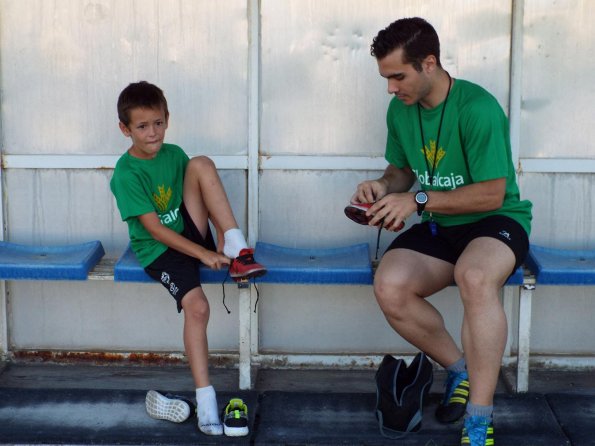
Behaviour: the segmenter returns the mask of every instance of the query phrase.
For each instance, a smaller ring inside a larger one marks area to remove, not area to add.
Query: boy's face
[[[150,108],[138,107],[130,110],[130,121],[127,127],[120,121],[119,126],[123,134],[132,139],[132,145],[129,151],[130,155],[142,159],[151,159],[155,157],[159,151],[163,143],[166,130],[168,126],[168,119],[162,107],[158,108]]]

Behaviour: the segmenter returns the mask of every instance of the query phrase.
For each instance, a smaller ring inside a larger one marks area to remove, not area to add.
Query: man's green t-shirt
[[[388,136],[385,157],[389,163],[399,168],[410,167],[416,176],[423,190],[446,191],[474,183],[506,177],[506,190],[502,208],[492,211],[453,215],[433,213],[432,217],[440,225],[451,226],[475,222],[489,215],[503,215],[514,219],[530,234],[532,202],[520,199],[511,152],[508,121],[502,109],[495,98],[483,88],[468,81],[457,79],[452,86],[446,105],[438,149],[436,143],[443,103],[432,109],[420,107],[425,145],[423,149],[417,104],[407,106],[396,97],[392,99],[387,114]],[[435,155],[436,160],[433,183],[430,179]],[[430,216],[425,212],[423,216],[424,222]]]
[[[111,189],[116,199],[122,220],[127,222],[132,249],[143,267],[148,266],[167,249],[167,246],[154,239],[141,223],[138,217],[153,211],[157,213],[162,224],[178,233],[182,232],[184,224],[180,211],[183,197],[183,185],[185,172],[189,158],[181,148],[175,145],[163,144],[156,156],[151,160],[140,159],[132,156],[127,152],[118,160],[110,184]]]

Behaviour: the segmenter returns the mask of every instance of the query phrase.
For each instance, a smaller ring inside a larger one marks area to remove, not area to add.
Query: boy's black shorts
[[[201,262],[197,259],[175,250],[169,247],[165,252],[158,257],[155,261],[145,268],[145,272],[154,279],[162,283],[176,301],[178,312],[181,312],[182,308],[181,302],[186,293],[193,289],[201,286],[199,269]],[[188,214],[184,204],[180,206],[180,213],[184,221],[184,229],[181,235],[209,250],[216,251],[216,245],[209,227],[206,237],[203,237]]]
[[[521,225],[513,219],[502,215],[493,215],[473,223],[446,227],[437,225],[437,233],[434,237],[431,232],[429,222],[416,224],[398,236],[387,249],[405,248],[418,252],[455,264],[466,247],[473,239],[481,237],[490,237],[498,239],[507,245],[515,255],[516,262],[511,274],[524,262],[529,248],[529,242],[527,234]]]

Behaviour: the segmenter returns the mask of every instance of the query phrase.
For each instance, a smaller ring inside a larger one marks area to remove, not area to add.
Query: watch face
[[[427,203],[428,199],[428,197],[426,193],[422,191],[420,191],[416,193],[415,197],[415,201],[420,204],[424,204]]]

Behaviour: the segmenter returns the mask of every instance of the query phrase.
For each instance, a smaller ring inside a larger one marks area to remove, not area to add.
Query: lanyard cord
[[[429,166],[424,137],[421,113],[421,107],[419,103],[417,103],[419,124],[425,163],[426,163],[427,170],[430,175],[429,186],[433,185],[434,181],[434,175],[437,164],[437,158],[439,147],[439,143],[445,110],[447,102],[450,92],[451,88],[452,80],[448,72],[446,72],[449,80],[449,84],[446,97],[443,103],[439,125],[438,130],[436,142],[433,154],[433,160],[431,172]],[[429,151],[429,147],[427,150]]]
[[[450,74],[446,71],[449,81],[449,83],[446,97],[443,103],[436,142],[436,145],[434,149],[432,169],[430,175],[430,186],[434,181],[434,175],[437,162],[438,149],[441,132],[447,101],[450,93],[452,82]],[[419,103],[417,103],[419,124],[425,163],[428,171],[430,171],[428,160],[426,155],[426,151],[421,114],[421,107]],[[375,262],[376,264],[378,261],[378,255],[381,233],[384,221],[384,218],[378,226],[378,230],[376,243]]]

